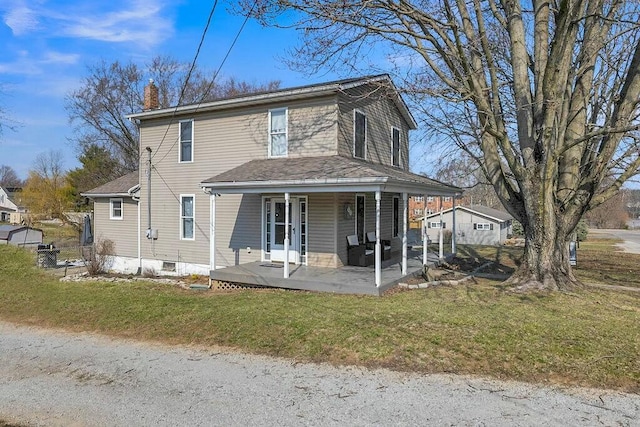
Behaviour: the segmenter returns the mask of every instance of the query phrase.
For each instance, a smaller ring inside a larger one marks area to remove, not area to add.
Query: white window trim
[[[429,227],[427,228],[433,228],[437,229],[441,228],[441,222],[439,221],[432,222],[434,221],[430,222],[429,223]]]
[[[401,142],[402,138],[400,129],[398,127],[392,126],[391,127],[391,164],[392,166],[400,168],[402,164],[401,149]],[[394,130],[398,132],[398,163],[396,166],[393,162],[394,154],[393,140]]]
[[[179,120],[178,133],[178,163],[194,163],[194,144],[195,146],[194,135],[195,121],[192,119]],[[182,160],[182,142],[181,138],[182,134],[181,128],[183,123],[187,122],[191,122],[191,160],[188,161]]]
[[[367,158],[368,132],[367,127],[368,121],[366,113],[363,111],[358,109],[354,109],[353,116],[353,134],[352,153],[354,158],[366,160]],[[358,113],[363,115],[365,120],[364,125],[364,138],[363,157],[356,156],[356,116]]]
[[[427,202],[433,202],[434,198],[433,196],[427,196]]]
[[[481,231],[490,231],[491,229],[491,224],[489,223],[476,223],[476,228],[474,229]]]
[[[270,109],[268,113],[268,158],[281,158],[288,157],[288,142],[289,138],[288,133],[288,107],[278,108]],[[272,155],[272,135],[274,134],[272,131],[272,113],[278,111],[285,111],[285,129],[286,153],[282,155],[276,156]]]
[[[121,198],[110,198],[109,203],[109,216],[110,220],[123,220],[124,214],[124,206],[123,199]],[[114,202],[119,200],[120,204],[120,216],[114,216],[113,202]]]
[[[195,194],[180,194],[179,217],[179,236],[180,240],[187,241],[194,241],[195,239],[196,223],[195,219],[196,215],[196,209],[195,204],[196,200],[195,198]],[[192,215],[193,223],[193,237],[189,238],[185,237],[184,238],[183,219],[188,217],[183,217],[183,199],[189,197],[193,199],[193,217]]]

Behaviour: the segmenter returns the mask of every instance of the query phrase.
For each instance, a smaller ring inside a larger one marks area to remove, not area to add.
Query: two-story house
[[[219,280],[227,267],[255,264],[267,267],[280,267],[283,280],[298,266],[339,268],[349,263],[347,236],[355,236],[364,245],[368,237],[375,236],[368,246],[374,253],[375,284],[379,287],[383,245],[401,260],[402,272],[406,273],[407,246],[405,236],[408,214],[407,201],[410,194],[455,197],[461,190],[409,172],[409,131],[416,128],[415,120],[389,77],[379,75],[240,96],[196,105],[157,110],[157,90],[152,84],[145,89],[145,111],[128,117],[139,124],[141,157],[140,171],[85,193],[94,200],[95,237],[113,240],[116,252],[114,268],[121,271],[145,271],[206,274]]]

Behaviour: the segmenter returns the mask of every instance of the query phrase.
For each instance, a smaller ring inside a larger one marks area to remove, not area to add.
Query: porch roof
[[[314,192],[347,192],[368,191],[401,192],[420,194],[456,196],[463,192],[460,188],[442,183],[433,179],[395,167],[372,163],[363,160],[335,155],[334,156],[264,159],[253,160],[201,182],[202,187],[217,193]]]

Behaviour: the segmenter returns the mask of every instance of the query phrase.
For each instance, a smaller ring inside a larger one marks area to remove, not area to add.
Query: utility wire
[[[228,49],[221,63],[217,69],[202,96],[196,105],[194,112],[197,112],[201,105],[207,97],[216,80],[217,77],[229,56],[250,17],[259,0],[255,0],[251,8],[247,14],[232,43]],[[157,163],[162,162],[169,154],[179,141],[180,135],[166,153]],[[166,136],[168,129],[168,127],[164,135]],[[160,145],[156,151],[156,155],[160,147]],[[176,109],[172,118],[175,116]]]
[[[165,141],[166,137],[175,117],[177,110],[179,107],[183,98],[190,78],[194,69],[202,46],[204,41],[218,2],[218,0],[215,0],[210,12],[207,22],[204,29],[197,49],[186,78],[182,86],[180,95],[177,103],[173,110],[172,115],[166,129],[162,139],[160,143],[152,157],[152,160],[158,152],[164,141]]]

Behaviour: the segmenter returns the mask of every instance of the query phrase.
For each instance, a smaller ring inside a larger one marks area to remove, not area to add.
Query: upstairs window
[[[398,128],[392,127],[392,136],[391,134],[392,140],[392,162],[393,166],[400,166],[400,131]]]
[[[358,158],[365,159],[366,157],[366,128],[367,122],[365,114],[359,111],[354,110],[354,150],[353,155]]]
[[[422,196],[414,196],[413,198],[415,202],[422,202],[424,201],[424,197]]]
[[[179,122],[180,141],[179,156],[179,162],[193,162],[193,120]]]
[[[418,208],[414,208],[416,209],[413,209],[413,213],[415,217],[416,216],[422,215],[422,209]]]
[[[288,154],[287,128],[288,114],[286,107],[285,108],[270,110],[269,113],[269,121],[270,125],[269,130],[269,134],[268,157],[286,157]]]
[[[122,220],[123,218],[123,199],[119,198],[117,199],[110,199],[110,219],[115,220]]]
[[[181,224],[181,240],[194,240],[194,195],[180,195],[180,204],[181,214],[180,218]]]

